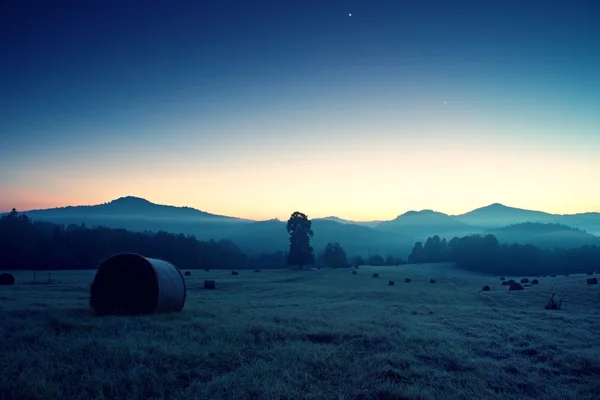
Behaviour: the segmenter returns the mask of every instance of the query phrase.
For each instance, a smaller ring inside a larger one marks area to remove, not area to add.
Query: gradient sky
[[[433,209],[455,215],[494,202],[557,213],[600,211],[600,5],[597,1],[413,1],[259,0],[145,1],[3,1],[0,14],[0,211],[100,203],[131,194],[157,203],[189,206],[215,213],[257,219],[286,218],[297,209],[313,217],[332,215],[355,220],[390,219],[408,210]]]

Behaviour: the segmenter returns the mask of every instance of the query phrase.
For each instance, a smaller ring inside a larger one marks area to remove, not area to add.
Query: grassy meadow
[[[17,285],[0,288],[0,399],[448,399],[543,399],[580,400],[600,398],[600,286],[587,287],[585,274],[539,278],[541,284],[510,293],[497,277],[470,274],[448,265],[411,265],[398,267],[361,267],[354,276],[350,270],[286,270],[240,271],[240,276],[231,276],[229,271],[194,270],[186,279],[189,293],[182,313],[133,317],[95,317],[88,306],[89,287],[95,271],[54,271],[52,284],[22,284],[32,279],[32,272],[16,272]],[[543,308],[553,292],[563,300],[563,310],[549,311]],[[203,279],[217,279],[217,290],[203,290]],[[482,285],[491,285],[491,292],[480,292]],[[405,276],[413,279],[411,283],[404,283]]]

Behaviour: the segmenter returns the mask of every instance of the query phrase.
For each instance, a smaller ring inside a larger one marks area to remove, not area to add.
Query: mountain
[[[212,214],[207,212],[188,207],[179,207],[156,204],[141,198],[130,196],[125,196],[103,204],[86,206],[71,206],[41,210],[24,211],[31,219],[67,225],[84,223],[89,226],[96,226],[100,225],[115,228],[122,228],[134,231],[157,231],[162,230],[175,233],[191,234],[202,240],[222,238],[241,225],[247,224],[253,221],[232,217]]]
[[[527,222],[548,222],[552,221],[553,215],[545,212],[522,209],[511,207],[499,203],[495,203],[490,205],[473,210],[464,214],[453,216],[457,220],[475,226],[489,228]]]
[[[478,232],[480,229],[458,220],[453,217],[443,213],[430,210],[424,210],[420,211],[410,211],[405,213],[390,221],[383,222],[376,226],[376,229],[388,232],[392,232],[416,237],[420,240],[424,240],[429,236],[438,235],[446,237],[460,236]]]
[[[559,224],[586,230],[591,233],[600,234],[600,213],[596,212],[592,212],[576,214],[553,214],[539,211],[523,209],[511,207],[498,203],[494,203],[485,207],[479,208],[463,214],[454,216],[455,219],[471,225],[486,229],[491,229],[500,227],[528,222],[554,224]]]
[[[314,234],[311,242],[316,254],[320,253],[329,242],[339,242],[345,249],[348,256],[360,255],[365,256],[370,252],[384,257],[391,255],[405,257],[409,254],[416,240],[414,237],[381,231],[365,226],[341,223],[324,219],[315,219],[311,221]],[[255,222],[241,227],[228,238],[234,242],[245,252],[252,254],[262,252],[274,252],[280,250],[286,250],[289,246],[289,238],[286,228],[286,222],[274,219],[266,221]]]
[[[352,224],[370,227],[374,227],[378,225],[384,221],[358,221],[346,220],[338,217],[332,216],[327,216],[329,217],[318,218],[314,218],[313,221],[320,220],[325,220],[337,222],[343,224]]]
[[[526,222],[486,231],[485,233],[493,234],[501,243],[508,243],[531,244],[543,248],[548,248],[552,249],[556,247],[568,248],[585,246],[586,245],[600,245],[600,237],[588,233],[579,229],[560,224],[550,223],[538,223]]]
[[[140,198],[127,196],[102,204],[90,206],[73,206],[41,210],[24,211],[32,219],[68,225],[84,223],[89,226],[101,225],[113,228],[122,228],[134,231],[164,231],[194,235],[198,240],[212,240],[229,239],[236,243],[245,253],[254,254],[288,249],[289,243],[285,222],[276,219],[264,221],[254,221],[212,214],[197,209],[156,204]],[[316,253],[321,252],[328,242],[338,242],[344,246],[349,256],[358,255],[366,256],[370,249],[373,254],[377,252],[384,257],[388,255],[407,257],[415,241],[411,236],[384,232],[362,225],[353,224],[349,221],[342,223],[326,219],[313,219],[314,236],[312,242]]]

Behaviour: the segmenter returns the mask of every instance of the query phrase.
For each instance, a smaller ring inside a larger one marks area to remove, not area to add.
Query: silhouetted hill
[[[531,244],[541,248],[547,248],[552,249],[557,247],[566,248],[570,248],[579,247],[587,245],[600,245],[600,237],[590,234],[579,229],[560,224],[548,223],[550,224],[526,222],[526,223],[516,224],[496,229],[486,231],[486,233],[491,233],[501,242],[508,243]]]
[[[338,222],[321,219],[313,219],[312,224],[314,235],[311,243],[317,254],[321,252],[329,242],[339,242],[345,249],[349,256],[359,255],[366,256],[371,250],[371,254],[379,254],[384,257],[388,255],[396,255],[402,257],[406,257],[410,251],[415,241],[414,237],[386,232],[363,226],[352,224],[343,224]],[[289,249],[289,237],[286,227],[286,222],[277,219],[252,223],[241,227],[233,234],[229,238],[248,254],[255,254],[259,252],[271,252]]]
[[[343,224],[352,224],[371,227],[374,227],[378,225],[384,221],[357,221],[347,220],[334,216],[329,216],[327,217],[321,218],[317,218],[313,219],[313,221],[320,220],[325,220],[337,222]]]
[[[454,216],[455,219],[472,225],[486,229],[491,229],[516,224],[528,222],[543,223],[560,224],[585,230],[591,233],[600,234],[600,213],[596,212],[592,212],[575,214],[553,214],[539,211],[522,209],[503,205],[498,203],[495,203],[488,206],[473,210],[464,214]]]
[[[423,210],[421,211],[410,211],[403,214],[391,221],[386,221],[377,225],[376,229],[388,232],[407,235],[423,240],[429,236],[437,235],[449,238],[455,236],[476,233],[479,229],[456,219],[446,214],[430,210]]]
[[[473,210],[464,214],[454,216],[455,219],[474,226],[489,228],[527,222],[551,222],[553,215],[548,213],[511,207],[499,203],[495,203],[490,205]]]

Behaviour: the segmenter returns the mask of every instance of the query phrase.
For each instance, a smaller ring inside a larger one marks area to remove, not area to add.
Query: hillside
[[[508,243],[531,244],[543,248],[553,248],[558,247],[567,248],[578,247],[588,245],[600,245],[600,237],[588,233],[584,231],[561,224],[549,223],[534,223],[528,222],[526,223],[516,224],[496,229],[486,231],[486,233],[491,233],[501,242]]]
[[[497,227],[527,222],[551,222],[554,216],[548,213],[511,207],[498,203],[479,208],[463,214],[454,216],[456,220],[475,226],[488,228]]]
[[[476,233],[479,229],[446,214],[430,210],[423,210],[421,211],[410,211],[405,213],[390,221],[386,221],[377,225],[376,229],[383,231],[415,237],[419,240],[426,239],[428,236],[437,235],[449,238],[455,236]]]

